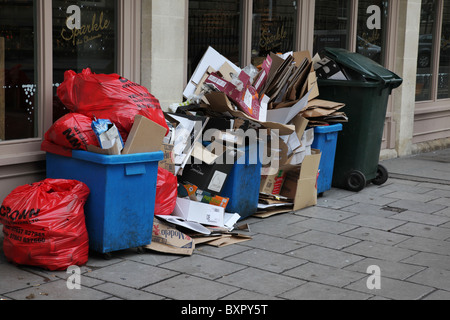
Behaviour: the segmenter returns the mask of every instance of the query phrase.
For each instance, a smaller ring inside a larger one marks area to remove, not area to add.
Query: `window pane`
[[[64,72],[67,70],[72,70],[78,73],[84,69],[89,67],[95,74],[108,74],[117,72],[117,49],[117,23],[116,19],[117,11],[117,1],[107,0],[92,0],[88,1],[84,0],[80,1],[72,0],[53,0],[53,60],[54,102],[54,113],[53,117],[55,121],[68,112],[56,96],[56,90],[59,85],[64,79]],[[78,17],[80,18],[80,24],[72,26]],[[70,6],[76,6],[70,8],[76,11],[68,10]]]
[[[314,47],[314,54],[319,53],[326,47],[348,48],[349,38],[348,38],[350,27],[350,0],[316,0],[315,15]]]
[[[433,36],[435,29],[436,7],[437,1],[433,0],[424,0],[422,3],[420,23],[419,48],[418,57],[417,85],[416,90],[416,101],[432,100],[432,84],[433,70],[432,72],[434,52],[433,53],[434,41]]]
[[[384,49],[387,34],[388,8],[389,1],[383,0],[359,0],[357,36],[357,43],[356,52],[366,56],[380,64],[384,64]],[[375,10],[380,10],[373,12],[367,13],[369,7],[375,5]],[[370,29],[368,23],[369,21]]]
[[[442,30],[441,46],[440,53],[439,74],[438,83],[438,99],[443,99],[450,98],[450,79],[449,75],[450,71],[450,2],[444,1],[443,19]]]
[[[294,50],[296,31],[296,25],[297,9],[296,2],[291,0],[253,0],[252,59],[252,63],[256,66],[260,65],[270,52],[279,53],[283,53]]]
[[[35,15],[34,0],[26,1],[1,1],[0,6],[0,141],[37,137],[37,96],[35,49],[36,44],[35,23]]]
[[[240,0],[216,0],[212,1],[208,0],[198,0],[194,1],[189,1],[189,33],[188,37],[189,41],[188,48],[188,78],[191,77],[201,59],[208,48],[210,46],[237,65],[240,65],[240,55],[241,27],[240,23],[241,19],[240,4]]]

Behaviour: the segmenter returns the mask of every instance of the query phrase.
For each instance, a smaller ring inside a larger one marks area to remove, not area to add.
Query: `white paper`
[[[309,97],[312,91],[312,88],[301,100],[291,107],[283,108],[272,110],[267,110],[267,121],[271,122],[275,122],[287,125],[296,116],[306,107],[308,103]]]
[[[241,217],[239,214],[235,213],[233,214],[229,213],[225,213],[224,216],[224,226],[230,231],[232,231],[233,230],[235,225],[239,220]]]

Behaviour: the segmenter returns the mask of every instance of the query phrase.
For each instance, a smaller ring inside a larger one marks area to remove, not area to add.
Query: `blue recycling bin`
[[[336,152],[337,148],[337,144],[339,132],[343,130],[343,127],[341,123],[333,125],[327,126],[319,126],[314,128],[314,141],[311,148],[320,150],[322,153],[319,169],[319,174],[317,186],[318,190],[318,195],[321,195],[325,192],[331,190],[334,170]]]
[[[72,151],[72,157],[65,157],[47,152],[47,177],[57,179],[68,179],[81,181],[87,185],[91,192],[85,207],[86,225],[89,236],[89,245],[90,249],[107,255],[112,252],[132,248],[138,248],[151,244],[156,193],[158,162],[163,159],[163,152],[110,156],[83,151]]]
[[[241,216],[241,220],[249,217],[257,212],[261,179],[262,162],[260,158],[258,144],[252,144],[240,149],[240,150],[245,152],[245,159],[238,159],[225,183],[221,196],[229,198],[229,202],[226,209],[226,212],[233,213],[237,213]]]

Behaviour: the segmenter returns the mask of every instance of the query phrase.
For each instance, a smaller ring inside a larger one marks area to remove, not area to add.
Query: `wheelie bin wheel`
[[[366,187],[367,182],[365,176],[362,172],[356,170],[354,171],[353,171],[348,174],[346,179],[347,189],[351,191],[358,192],[362,190]]]
[[[387,169],[383,166],[379,164],[378,166],[377,173],[377,177],[371,182],[375,185],[380,186],[387,182],[389,178],[389,174]]]

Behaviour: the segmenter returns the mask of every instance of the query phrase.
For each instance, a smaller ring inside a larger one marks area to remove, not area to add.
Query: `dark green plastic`
[[[350,81],[318,79],[320,99],[344,103],[346,106],[342,110],[349,117],[349,122],[344,124],[343,130],[339,133],[333,178],[333,186],[339,188],[350,189],[347,181],[354,171],[362,172],[368,183],[377,178],[378,167],[388,101],[393,89],[398,88],[404,81],[397,75],[362,55],[350,52],[344,49],[326,48],[326,54],[329,58],[361,75],[366,81],[348,80]]]

